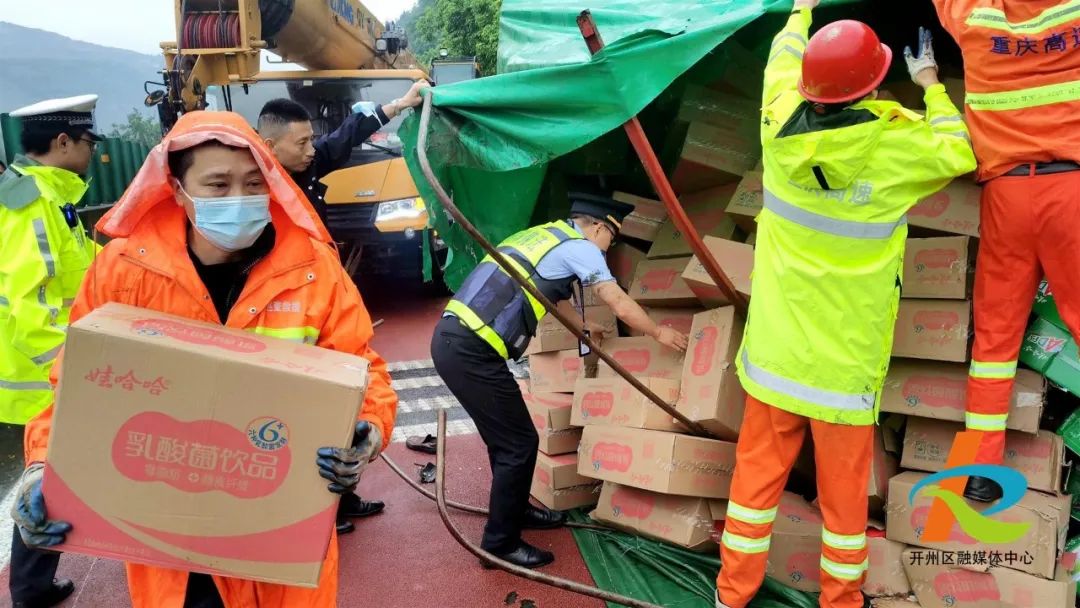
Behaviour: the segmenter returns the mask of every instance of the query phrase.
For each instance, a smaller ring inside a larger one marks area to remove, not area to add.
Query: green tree
[[[430,0],[416,22],[413,32],[416,42],[414,50],[420,60],[428,66],[441,49],[446,49],[451,56],[476,56],[482,75],[495,74],[498,46],[500,0]]]
[[[127,125],[114,124],[112,130],[107,136],[122,139],[152,147],[161,141],[161,127],[157,120],[149,118],[135,108],[127,117]]]

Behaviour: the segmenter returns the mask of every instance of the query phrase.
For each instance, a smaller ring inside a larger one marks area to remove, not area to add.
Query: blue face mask
[[[269,194],[212,198],[188,196],[194,203],[195,228],[208,240],[219,249],[229,252],[240,251],[253,245],[270,221],[269,202]]]

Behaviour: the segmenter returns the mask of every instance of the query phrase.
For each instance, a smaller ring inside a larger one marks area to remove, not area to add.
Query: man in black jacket
[[[353,113],[346,118],[337,130],[315,139],[309,113],[302,105],[289,99],[270,100],[261,110],[257,128],[260,137],[308,198],[325,225],[327,221],[326,204],[324,200],[326,186],[319,181],[328,174],[347,165],[353,148],[360,145],[407,107],[417,107],[422,101],[420,91],[430,86],[426,81],[419,81],[413,85],[405,96],[375,109],[372,114]],[[337,530],[340,535],[356,529],[349,519],[368,516],[381,512],[385,506],[382,501],[365,501],[354,493],[347,493],[340,500],[337,517]]]
[[[422,99],[420,91],[431,86],[425,81],[419,81],[412,86],[405,96],[375,109],[372,114],[353,113],[349,115],[335,131],[315,138],[310,115],[302,105],[289,99],[270,100],[261,110],[258,125],[259,134],[278,160],[304,192],[324,223],[327,223],[325,196],[326,186],[319,181],[330,173],[346,166],[353,150],[407,108],[420,106]]]

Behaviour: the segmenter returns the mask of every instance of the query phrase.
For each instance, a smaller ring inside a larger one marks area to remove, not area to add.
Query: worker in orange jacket
[[[1058,0],[933,0],[942,23],[961,48],[965,65],[966,115],[978,163],[977,178],[982,184],[980,243],[976,271],[974,299],[975,341],[969,375],[966,408],[966,428],[985,433],[975,462],[982,464],[1002,464],[1007,418],[1021,344],[1038,285],[1044,274],[1054,293],[1060,315],[1074,337],[1080,336],[1080,279],[1077,253],[1080,249],[1080,89],[1080,14],[1075,3]],[[969,498],[989,503],[1001,497],[1001,488],[987,478],[969,477],[964,495]]]
[[[389,443],[398,404],[384,360],[371,349],[372,323],[354,283],[345,274],[329,236],[309,202],[242,117],[230,112],[193,112],[184,116],[152,152],[121,200],[96,226],[113,239],[92,264],[72,309],[71,322],[111,301],[251,331],[279,335],[293,328],[316,346],[359,355],[370,361],[370,379],[351,450],[325,448],[310,456],[312,469],[328,480],[328,490],[340,495],[354,488],[362,471]],[[184,606],[223,606],[227,608],[332,608],[337,605],[338,547],[334,531],[316,590],[128,563],[125,567],[134,608],[180,608]],[[43,548],[62,543],[70,524],[47,520],[41,489],[41,470],[47,454],[53,411],[52,405],[26,425],[25,454],[28,467],[18,485],[13,514],[24,538],[31,544]],[[283,300],[301,304],[286,312],[269,305]],[[54,386],[61,366],[55,365],[52,372]]]

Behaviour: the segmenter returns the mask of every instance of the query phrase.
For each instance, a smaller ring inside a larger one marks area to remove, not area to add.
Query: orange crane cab
[[[163,43],[165,91],[148,92],[146,105],[157,106],[164,130],[170,128],[180,113],[202,109],[236,111],[255,126],[263,104],[274,98],[290,98],[307,107],[317,137],[337,129],[359,101],[382,106],[404,95],[415,81],[428,78],[409,51],[406,35],[391,24],[383,24],[358,0],[174,0],[178,41]],[[353,151],[348,166],[325,176],[328,229],[342,246],[346,267],[351,272],[420,276],[423,270],[425,245],[433,261],[435,282],[441,287],[441,267],[447,252],[445,245],[430,228],[429,214],[406,167],[397,131],[404,117],[398,116]],[[261,71],[260,54],[265,50],[305,69],[296,71]]]

